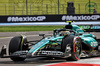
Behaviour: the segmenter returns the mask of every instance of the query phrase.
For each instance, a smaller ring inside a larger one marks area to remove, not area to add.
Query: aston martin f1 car
[[[97,39],[95,35],[91,34],[88,34],[84,33],[84,32],[80,27],[76,25],[71,25],[69,22],[69,24],[64,27],[65,28],[58,29],[54,29],[53,31],[53,35],[45,37],[45,34],[40,34],[38,35],[43,37],[43,38],[39,40],[37,40],[31,41],[27,40],[27,37],[23,35],[19,36],[16,36],[12,38],[9,44],[9,48],[8,50],[9,56],[6,55],[6,48],[5,44],[2,48],[0,55],[1,58],[9,58],[14,61],[23,61],[27,58],[42,57],[54,57],[52,58],[59,57],[64,58],[68,60],[72,60],[76,61],[80,59],[81,57],[85,57],[94,56],[100,55],[100,39]]]

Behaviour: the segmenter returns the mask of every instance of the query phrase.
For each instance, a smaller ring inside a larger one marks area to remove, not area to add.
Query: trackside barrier
[[[69,24],[64,22],[68,21],[74,21],[76,22],[71,24],[82,25],[100,25],[100,14],[76,14],[70,15],[72,14],[68,15],[20,15],[10,16],[12,15],[6,16],[0,16],[0,26],[8,26],[23,25],[64,25]],[[96,30],[95,28],[95,30],[90,30],[89,32],[94,31],[97,30],[95,31],[100,31],[100,29]],[[85,30],[88,31],[88,29]]]
[[[14,16],[10,16],[12,15],[6,16],[0,16],[0,23],[29,23],[32,22],[30,23],[39,22],[48,22],[46,23],[51,22],[60,22],[73,21],[100,21],[100,14],[78,14],[68,15],[64,14],[66,15],[20,15],[16,16],[18,15]]]

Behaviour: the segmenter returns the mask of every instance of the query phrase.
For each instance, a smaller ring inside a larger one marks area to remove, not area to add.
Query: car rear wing
[[[67,24],[77,25],[86,32],[100,32],[100,22],[98,21],[66,21]]]
[[[86,32],[100,32],[100,25],[94,25],[90,24],[92,25],[77,25]]]

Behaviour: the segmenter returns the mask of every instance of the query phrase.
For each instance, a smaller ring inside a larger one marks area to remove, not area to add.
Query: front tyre
[[[70,43],[71,49],[71,57],[67,58],[67,60],[74,61],[76,61],[80,59],[80,55],[82,50],[81,42],[81,38],[77,37],[70,35],[72,36],[67,36],[63,39],[61,47],[63,52],[66,52],[66,48]]]
[[[24,50],[26,50],[22,48],[26,47],[24,45],[26,41],[27,43],[27,39],[23,39],[22,36],[17,36],[13,38],[12,38],[9,44],[9,55],[10,55],[17,51]],[[10,57],[11,60],[16,61],[24,61],[25,59],[26,58],[18,57]]]
[[[69,58],[75,61],[79,60],[80,58],[81,53],[82,49],[81,40],[79,37],[74,37],[72,48],[72,56]]]

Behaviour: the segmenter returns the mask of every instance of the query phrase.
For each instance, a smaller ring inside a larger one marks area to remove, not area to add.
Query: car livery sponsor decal
[[[99,44],[96,42],[91,42],[91,46],[97,46]]]

